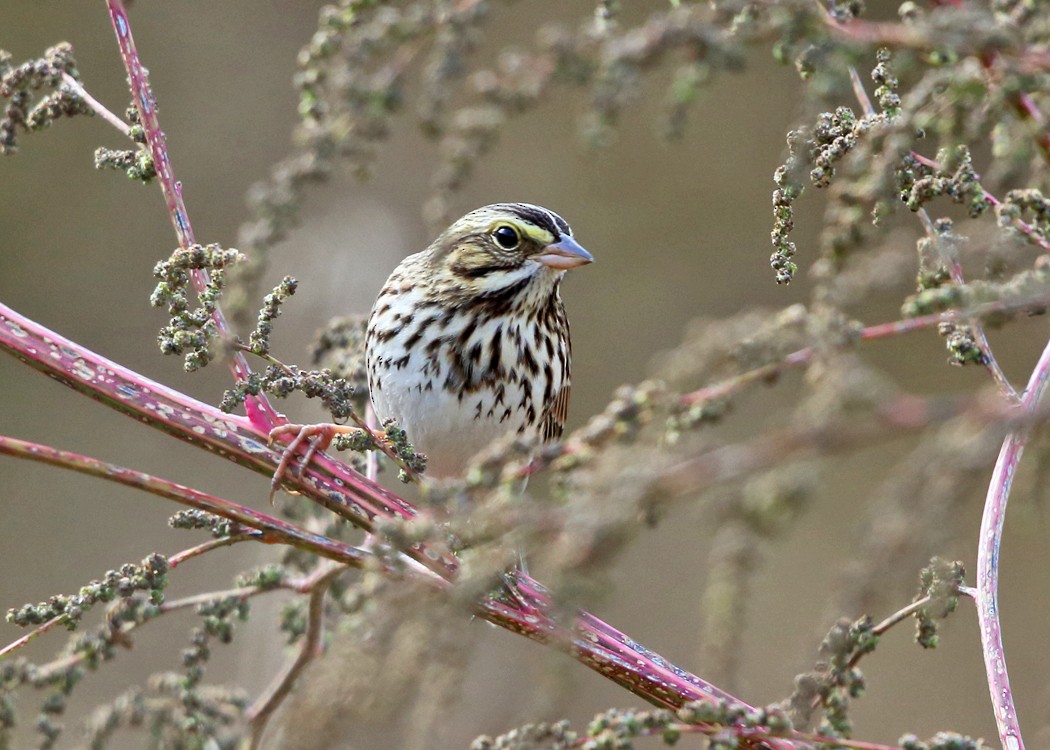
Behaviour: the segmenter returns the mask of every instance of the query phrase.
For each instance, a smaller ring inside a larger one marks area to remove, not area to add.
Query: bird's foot
[[[310,463],[317,452],[326,450],[337,435],[350,432],[357,428],[330,423],[308,424],[289,424],[276,426],[269,433],[268,444],[272,445],[277,439],[282,441],[291,435],[290,441],[284,450],[280,461],[271,480],[271,488],[269,498],[271,506],[285,478],[291,474],[293,466],[300,448],[306,443],[306,449],[298,465],[300,471]]]

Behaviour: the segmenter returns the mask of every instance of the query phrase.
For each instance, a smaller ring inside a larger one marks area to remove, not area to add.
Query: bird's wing
[[[571,388],[571,384],[566,382],[555,395],[541,421],[541,429],[540,434],[542,441],[546,443],[559,439],[563,432],[568,413],[568,407]]]

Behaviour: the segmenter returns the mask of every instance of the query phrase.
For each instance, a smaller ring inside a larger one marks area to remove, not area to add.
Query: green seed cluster
[[[788,236],[794,228],[794,203],[802,194],[807,171],[809,181],[817,188],[827,187],[835,175],[837,166],[866,139],[873,140],[871,133],[879,133],[900,114],[900,98],[897,93],[898,82],[890,70],[891,55],[887,49],[880,49],[876,55],[877,64],[872,72],[872,79],[877,85],[876,94],[881,111],[858,116],[850,107],[840,106],[830,112],[821,112],[812,128],[791,130],[787,136],[789,157],[773,174],[777,187],[773,194],[773,228],[771,234],[773,250],[770,260],[778,284],[789,284],[798,270],[793,258],[798,250]],[[811,46],[802,51],[795,62],[804,80],[827,64],[821,47]],[[850,209],[836,212],[846,225],[845,237],[849,238],[857,232],[851,228],[856,222],[855,200],[847,200],[844,194],[843,201]],[[861,3],[842,3],[834,6],[831,12],[850,17],[862,9]],[[888,209],[877,200],[871,214],[877,225]],[[831,245],[840,245],[850,240],[839,237]]]
[[[406,433],[395,420],[387,420],[383,426],[384,433],[390,447],[395,454],[405,465],[409,470],[418,474],[422,473],[426,470],[427,458],[424,454],[416,452]],[[403,468],[399,473],[399,479],[403,482],[410,482],[410,476]]]
[[[926,742],[921,741],[914,735],[904,735],[898,741],[898,745],[904,750],[987,750],[988,746],[979,739],[974,739],[967,736],[949,732],[939,732]]]
[[[154,553],[138,564],[127,563],[118,570],[108,571],[102,579],[92,581],[73,595],[57,595],[44,602],[35,605],[27,604],[19,608],[8,610],[6,617],[7,622],[23,627],[42,624],[60,616],[64,616],[72,630],[86,611],[99,602],[109,602],[119,598],[128,598],[140,591],[148,592],[150,601],[156,605],[163,601],[163,590],[167,584],[168,562],[162,555]]]
[[[677,730],[669,726],[675,719],[674,713],[667,710],[636,711],[615,709],[600,714],[593,719],[587,729],[589,740],[587,746],[596,748],[613,750],[631,746],[630,740],[640,736],[648,736],[654,734],[663,734],[667,744],[674,744],[678,737]]]
[[[470,750],[525,750],[533,748],[549,748],[549,750],[559,750],[578,746],[578,734],[571,729],[568,721],[550,722],[540,722],[523,725],[497,737],[483,736],[478,737],[470,744]]]
[[[1050,200],[1046,199],[1040,190],[1034,189],[1010,190],[995,210],[999,227],[1011,232],[1014,237],[1027,241],[1047,240],[1050,236]],[[1031,230],[1029,234],[1018,230],[1020,220],[1026,220]]]
[[[977,364],[984,365],[989,363],[989,358],[978,343],[971,326],[946,321],[938,325],[938,332],[945,340],[949,354],[948,363],[957,366],[963,366],[969,364]]]
[[[891,54],[889,49],[881,48],[876,53],[877,64],[872,71],[871,78],[877,87],[874,93],[880,108],[885,116],[891,119],[896,117],[900,114],[901,100],[898,94],[899,81],[890,70]]]
[[[267,564],[256,569],[239,575],[236,580],[236,586],[241,587],[260,587],[264,589],[273,589],[279,587],[284,583],[286,575],[285,567],[278,564]]]
[[[919,590],[915,597],[917,601],[930,595],[931,601],[915,614],[917,625],[916,641],[925,648],[936,648],[939,641],[937,621],[945,619],[958,608],[959,590],[964,584],[965,571],[961,561],[949,562],[936,557],[931,560],[930,565],[921,571]]]
[[[10,53],[0,49],[0,99],[8,100],[0,121],[0,154],[12,154],[16,152],[18,131],[31,132],[45,128],[58,118],[84,114],[93,114],[92,110],[62,82],[62,74],[66,73],[75,79],[79,77],[71,45],[64,42],[46,50],[44,56],[18,65],[13,65]],[[44,88],[53,90],[34,103],[32,94]]]
[[[178,512],[170,517],[168,523],[170,527],[178,529],[197,529],[209,531],[214,538],[226,538],[240,534],[248,533],[253,530],[238,523],[207,512],[195,509],[187,509]]]
[[[122,149],[114,150],[99,146],[94,155],[94,161],[96,169],[113,169],[124,172],[129,179],[147,184],[151,182],[156,176],[155,165],[151,154],[146,149]]]
[[[763,735],[771,737],[784,736],[792,731],[793,725],[786,711],[777,706],[753,708],[722,700],[717,702],[711,701],[695,701],[687,704],[677,711],[677,719],[687,725],[699,725],[710,727],[712,731],[707,732],[711,748],[722,750],[734,750],[740,746],[740,733],[749,730],[760,730]],[[664,738],[668,742],[668,736],[665,731]]]
[[[902,315],[907,318],[954,309],[965,311],[983,304],[999,303],[1015,308],[1013,312],[1001,311],[984,316],[985,322],[994,325],[1001,325],[1019,314],[1030,315],[1043,314],[1046,309],[1045,298],[1050,288],[1050,256],[1039,256],[1032,268],[1017,273],[1002,281],[988,281],[978,280],[963,285],[949,284],[924,289],[906,299],[901,309]]]
[[[650,380],[634,385],[627,385],[617,388],[612,399],[601,413],[591,418],[584,428],[574,434],[574,445],[571,452],[566,452],[563,445],[552,445],[543,450],[541,460],[552,462],[552,468],[561,473],[566,473],[591,462],[601,450],[615,443],[629,444],[636,440],[640,432],[651,420],[656,409],[665,404],[667,394],[664,385],[658,381]]]
[[[149,300],[153,307],[166,307],[171,318],[168,324],[161,329],[158,338],[159,347],[164,354],[184,356],[184,367],[189,373],[205,366],[213,357],[213,347],[218,333],[213,317],[226,281],[225,270],[240,261],[243,256],[235,249],[225,249],[216,244],[203,245],[195,244],[188,248],[178,248],[169,259],[156,264],[153,274],[159,281]],[[199,307],[191,309],[189,300],[192,271],[208,271],[207,287],[198,295]]]
[[[272,365],[262,372],[254,372],[225,392],[220,407],[223,411],[230,412],[245,401],[248,397],[266,393],[278,398],[285,398],[298,391],[308,398],[318,398],[336,421],[346,420],[354,411],[354,388],[345,380],[337,377],[329,370],[301,370],[295,366]]]
[[[935,167],[920,163],[910,156],[905,158],[902,166],[898,173],[901,200],[911,211],[917,211],[936,198],[947,197],[954,203],[966,205],[971,218],[976,218],[993,206],[988,194],[981,185],[977,174],[974,169],[971,154],[967,147],[961,145],[953,148],[941,149],[938,153]]]
[[[797,270],[797,264],[792,260],[797,250],[795,243],[788,238],[794,227],[794,214],[793,205],[805,188],[800,178],[805,164],[801,150],[803,135],[797,130],[788,133],[787,140],[789,151],[789,158],[785,164],[777,168],[774,174],[774,180],[778,187],[773,193],[774,226],[771,232],[771,239],[774,251],[770,259],[770,265],[776,273],[777,284],[789,284]]]
[[[273,328],[273,322],[281,313],[281,305],[296,292],[298,281],[290,276],[285,276],[281,282],[269,294],[264,297],[263,305],[258,314],[256,328],[249,334],[249,345],[252,352],[260,356],[267,356],[270,352],[270,338]]]
[[[808,725],[817,710],[823,712],[817,732],[830,737],[849,737],[853,729],[848,714],[852,700],[861,696],[865,686],[863,675],[854,665],[860,657],[874,651],[879,639],[872,631],[873,624],[869,616],[853,622],[841,618],[824,638],[820,648],[821,659],[812,671],[796,676],[795,689],[788,701],[795,725]]]

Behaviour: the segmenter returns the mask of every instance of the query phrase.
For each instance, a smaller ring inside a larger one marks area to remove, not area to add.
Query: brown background
[[[564,291],[574,331],[574,426],[602,408],[617,384],[645,379],[654,356],[677,343],[692,317],[730,315],[755,304],[777,308],[806,298],[805,272],[791,288],[776,287],[768,268],[771,177],[799,99],[798,77],[759,50],[743,75],[718,75],[704,94],[682,143],[668,144],[658,136],[659,92],[640,101],[626,116],[613,147],[597,152],[582,148],[575,128],[584,106],[564,92],[510,125],[456,204],[462,211],[501,199],[544,204],[566,217],[599,262],[569,276]],[[97,118],[66,123],[25,141],[19,155],[0,161],[0,301],[111,358],[206,400],[217,401],[228,379],[221,365],[187,377],[176,360],[161,358],[153,342],[163,315],[147,307],[152,265],[175,245],[158,191],[93,169],[91,154],[97,145],[120,146],[118,134]],[[199,239],[232,245],[244,216],[243,192],[286,152],[296,101],[289,81],[295,54],[315,27],[317,3],[231,0],[224,2],[139,2],[133,10],[134,31],[157,94],[175,165]],[[366,312],[380,283],[403,255],[424,247],[430,236],[420,217],[435,151],[405,118],[367,184],[342,175],[307,200],[303,228],[275,251],[268,279],[296,275],[301,290],[281,320],[275,346],[287,360],[300,360],[313,331],[337,313]],[[149,496],[3,457],[0,473],[0,607],[75,590],[89,578],[152,551],[175,552],[198,539],[164,524],[175,508]],[[792,676],[808,667],[830,618],[824,604],[852,550],[842,547],[865,513],[863,488],[876,485],[909,444],[901,443],[846,459],[829,477],[814,512],[768,554],[751,602],[738,696],[758,704],[789,693]],[[264,506],[267,483],[131,422],[52,383],[8,358],[0,358],[0,432],[82,452],[184,482],[240,502]],[[894,631],[866,667],[870,688],[855,712],[859,738],[891,742],[907,730],[925,737],[942,727],[995,739],[972,607],[964,602],[936,652],[922,653],[910,640],[910,626]],[[700,675],[698,613],[708,536],[696,510],[680,506],[663,525],[645,533],[617,563],[613,587],[596,614]],[[1044,509],[1019,498],[1012,511],[1002,559],[1005,638],[1022,722],[1032,743],[1047,714]],[[61,39],[73,42],[87,89],[119,113],[127,101],[122,70],[103,2],[0,0],[0,46],[25,60]],[[540,647],[474,621],[481,646],[461,700],[430,746],[462,749],[477,733],[498,733],[532,719],[527,698]],[[188,613],[142,631],[136,651],[86,681],[70,708],[74,716],[155,670],[174,667],[192,620]],[[885,362],[910,389],[970,390],[985,379],[982,371],[947,368],[941,340],[929,332],[865,351]],[[263,602],[229,649],[218,649],[208,677],[238,682],[255,695],[283,658]],[[172,596],[223,587],[235,572],[270,558],[268,551],[242,545],[186,566],[173,580]],[[538,14],[575,16],[574,3],[523,2],[493,6],[492,41],[530,43]],[[638,705],[638,700],[579,667],[569,667],[578,691],[563,713],[578,726],[605,707]],[[1008,372],[1022,382],[1048,332],[1039,320],[997,340]],[[819,228],[819,196],[807,195],[797,234],[804,269]],[[972,564],[980,507],[974,503],[962,525],[967,532],[952,549],[930,550]],[[748,397],[735,415],[740,433],[776,403],[768,392]],[[892,318],[896,303],[891,300],[858,314],[868,323]],[[41,660],[60,645],[62,634],[51,634],[28,653]],[[312,407],[293,402],[287,410],[299,420],[319,417]],[[378,732],[362,746],[399,747]],[[903,605],[911,591],[887,590],[888,601]],[[4,624],[4,642],[20,634]]]

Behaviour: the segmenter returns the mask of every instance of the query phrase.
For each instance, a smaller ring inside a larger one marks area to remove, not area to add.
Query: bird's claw
[[[290,423],[273,427],[268,436],[268,445],[272,445],[277,440],[292,434],[291,439],[284,451],[272,477],[269,499],[272,506],[285,477],[291,475],[293,464],[296,460],[296,455],[304,442],[308,446],[299,463],[299,469],[308,466],[317,452],[326,450],[335,436],[346,431],[342,426],[328,423],[312,424],[307,425]]]

